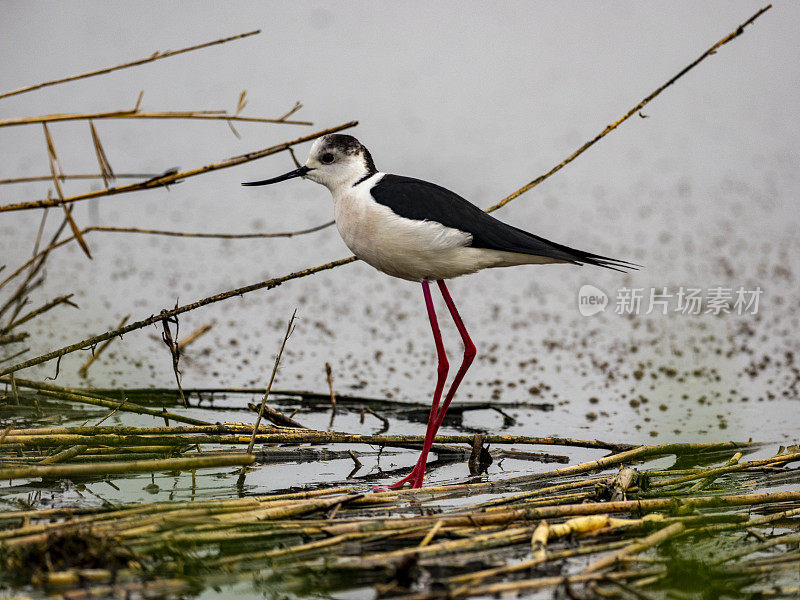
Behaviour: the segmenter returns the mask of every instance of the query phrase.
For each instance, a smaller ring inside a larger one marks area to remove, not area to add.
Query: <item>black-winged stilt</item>
[[[421,487],[429,450],[459,385],[477,353],[445,284],[445,280],[491,267],[552,263],[590,264],[617,270],[636,267],[631,263],[578,250],[552,242],[497,220],[455,193],[433,183],[378,171],[368,150],[353,136],[332,133],[315,140],[305,166],[272,179],[243,183],[249,186],[268,185],[300,176],[326,186],[333,196],[336,225],[345,243],[357,257],[379,270],[393,276],[421,283],[438,356],[438,375],[422,451],[411,474],[389,487],[398,488],[409,482],[413,487]],[[440,403],[449,367],[429,288],[429,281],[436,282],[463,341],[464,351],[462,362],[440,407]]]

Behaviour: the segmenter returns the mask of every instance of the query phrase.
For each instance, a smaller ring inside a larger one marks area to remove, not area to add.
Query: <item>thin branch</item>
[[[220,44],[258,34],[262,31],[260,30],[252,31],[172,51],[158,52],[158,51],[146,58],[76,75],[66,77],[20,88],[0,94],[0,99],[27,92],[49,86],[103,74],[130,67],[137,66],[183,53]]]
[[[90,226],[80,231],[84,235],[93,231],[106,232],[135,233],[179,237],[186,237],[208,239],[238,239],[289,238],[319,231],[333,225],[336,221],[330,221],[323,224],[309,228],[295,231],[271,233],[250,233],[240,234],[183,232],[134,228],[99,226]],[[0,282],[0,288],[24,271],[28,266],[54,249],[67,244],[73,240],[73,236],[52,244],[34,256],[10,274]]]
[[[125,400],[121,403],[117,400],[104,395],[88,391],[74,390],[49,383],[31,381],[23,379],[14,379],[10,377],[1,379],[0,383],[13,383],[22,387],[38,390],[39,394],[63,400],[107,408],[147,415],[192,425],[211,426],[209,422],[161,409],[154,409]]]
[[[26,277],[13,293],[9,299],[0,309],[0,317],[17,301],[17,305],[13,315],[8,322],[12,322],[16,317],[25,303],[24,295],[39,286],[42,280],[34,281],[34,278],[43,267],[49,252],[42,252],[37,259],[28,261],[23,268],[17,270],[11,275],[15,276],[24,271],[24,269],[30,266]],[[50,241],[51,246],[56,241],[63,231],[67,224],[67,220],[65,217],[60,224],[53,235]],[[0,289],[11,279],[7,278],[0,283]],[[38,247],[39,237],[37,234],[37,241],[34,247],[34,253]],[[70,212],[72,207],[67,207]]]
[[[290,280],[307,276],[322,271],[331,269],[346,264],[355,262],[356,258],[351,256],[347,258],[334,261],[279,277],[231,290],[199,300],[190,304],[171,309],[150,317],[84,340],[34,358],[24,362],[0,369],[0,375],[4,375],[60,357],[70,353],[99,343],[117,336],[121,336],[129,332],[146,327],[162,320],[214,303],[236,296],[262,289],[272,289]]]
[[[668,87],[675,82],[709,56],[715,53],[717,49],[741,35],[745,27],[753,22],[762,14],[771,8],[771,4],[761,9],[730,33],[716,43],[665,83],[637,104],[621,117],[607,126],[604,130],[546,173],[538,177],[486,210],[486,212],[493,212],[538,185],[572,161],[634,114],[638,113],[641,109]]]
[[[93,258],[92,257],[88,247],[80,232],[80,231],[71,214],[71,210],[67,210],[66,205],[62,203],[64,197],[58,176],[64,173],[59,159],[56,153],[55,146],[46,123],[42,123],[45,136],[48,153],[49,164],[54,185],[59,199],[64,212],[65,218],[73,233],[74,238],[89,259]],[[56,172],[55,165],[58,164],[58,174]]]
[[[248,403],[248,408],[257,414],[263,409],[263,418],[265,418],[274,424],[281,427],[286,427],[300,429],[308,429],[307,427],[292,418],[292,416],[287,415],[265,404],[261,407],[252,403]]]
[[[20,333],[7,335],[3,334],[0,334],[0,345],[4,345],[13,343],[17,343],[25,340],[30,334],[26,332],[22,332]]]
[[[212,171],[240,165],[261,158],[284,151],[291,147],[317,138],[325,135],[353,127],[357,125],[358,121],[351,121],[346,123],[310,134],[305,136],[264,149],[233,157],[211,164],[181,172],[173,172],[142,182],[99,190],[60,199],[47,199],[23,202],[0,206],[0,212],[27,210],[51,207],[93,198],[114,195],[165,186],[180,180]]]
[[[105,341],[94,351],[92,355],[86,363],[78,369],[78,374],[82,377],[86,377],[88,369],[99,356],[103,353],[113,340],[113,338]],[[126,315],[120,322],[117,328],[123,327],[130,317],[130,315]]]
[[[251,454],[255,443],[256,435],[259,430],[260,423],[262,419],[267,400],[269,396],[286,343],[292,332],[297,310],[295,308],[287,325],[286,331],[274,363],[268,384],[264,395],[261,402],[258,414],[248,446],[247,451],[247,455]]]
[[[212,329],[212,324],[206,323],[198,328],[191,332],[177,343],[177,348],[179,352],[182,352],[185,348],[196,340],[203,335]]]
[[[46,181],[52,181],[52,175],[44,175],[40,176],[35,176],[14,178],[0,179],[0,185],[7,184],[13,184]],[[70,180],[84,180],[103,179],[103,173],[97,174],[73,174],[71,175],[59,174],[57,178],[61,181]],[[155,173],[123,173],[114,175],[116,179],[143,179],[156,177],[160,175]]]
[[[0,128],[33,124],[81,120],[108,119],[179,119],[212,120],[299,125],[312,126],[312,122],[305,121],[287,120],[283,118],[248,117],[230,114],[224,110],[190,111],[159,111],[143,112],[136,110],[120,110],[113,111],[90,113],[63,113],[6,119],[0,119]]]
[[[246,453],[249,457],[252,453],[256,438],[266,407],[266,403],[268,399],[286,343],[293,331],[293,326],[296,316],[297,309],[295,309],[292,314],[287,325],[286,331],[274,362],[273,367],[267,387],[259,408],[257,416],[249,442]],[[243,466],[240,473],[237,484],[239,487],[243,486],[246,473],[246,466]]]
[[[8,362],[9,361],[30,351],[30,348],[25,348],[16,353],[6,357],[0,358],[0,363]]]
[[[49,212],[49,210],[42,211],[42,216],[36,238],[34,244],[32,254],[35,255],[38,253],[45,226]]]
[[[105,187],[109,188],[109,182],[116,178],[110,163],[108,159],[96,129],[92,120],[89,120],[90,131],[92,138],[94,148]]]
[[[336,402],[336,396],[333,388],[332,375],[332,370],[329,363],[327,361],[325,364],[326,376],[330,394],[331,406],[331,416],[329,424],[329,429],[332,429],[334,420],[336,415],[336,411],[337,407]]]
[[[147,460],[108,462],[89,464],[46,465],[30,465],[18,467],[5,467],[0,470],[0,477],[6,480],[14,479],[42,477],[51,478],[66,478],[84,476],[97,476],[102,474],[123,473],[148,473],[160,471],[191,470],[214,467],[247,465],[255,461],[253,456],[228,454],[226,455],[201,456]]]
[[[302,103],[298,101],[297,101],[293,107],[293,108],[279,118],[282,121],[286,119],[295,113],[303,107]],[[237,111],[237,115],[238,113],[240,111]]]
[[[180,351],[175,340],[179,333],[179,322],[177,316],[171,317],[164,316],[161,320],[162,328],[163,326],[162,340],[168,348],[171,354],[173,369],[179,394],[185,408],[189,407],[181,385],[181,374],[179,370]],[[174,338],[169,327],[170,323],[174,323],[176,329]]]
[[[245,239],[266,238],[291,237],[304,234],[316,232],[331,226],[336,221],[330,221],[323,224],[300,230],[287,232],[267,233],[244,233],[240,234],[220,233],[184,232],[161,230],[157,230],[127,227],[95,226],[88,227],[81,232],[85,233],[94,231],[107,232],[133,233],[179,237],[206,238],[207,239]]]
[[[43,305],[38,308],[31,311],[22,317],[17,319],[5,327],[2,331],[4,333],[8,333],[13,329],[62,303],[78,308],[78,306],[69,299],[75,294],[70,293],[66,295],[58,297]]]

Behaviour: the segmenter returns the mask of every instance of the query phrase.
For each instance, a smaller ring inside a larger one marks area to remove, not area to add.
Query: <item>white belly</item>
[[[507,266],[537,262],[552,262],[548,259],[512,253],[467,247],[471,240],[470,234],[429,221],[416,221],[398,216],[389,208],[374,201],[369,192],[368,185],[354,187],[348,195],[333,199],[336,224],[341,236],[346,244],[355,255],[372,266],[392,276],[414,281],[447,279],[475,272],[483,268],[495,266]]]

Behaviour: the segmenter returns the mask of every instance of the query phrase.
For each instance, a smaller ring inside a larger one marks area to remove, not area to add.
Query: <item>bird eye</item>
[[[329,153],[325,153],[327,154],[323,154],[321,158],[321,162],[325,164],[329,164],[333,163],[335,158],[333,154]]]

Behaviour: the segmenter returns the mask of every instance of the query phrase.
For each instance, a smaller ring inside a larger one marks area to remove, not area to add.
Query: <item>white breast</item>
[[[470,234],[429,221],[418,221],[400,217],[387,207],[376,202],[368,191],[385,175],[380,172],[368,180],[334,197],[334,210],[337,227],[344,241],[355,255],[374,267],[393,276],[415,281],[423,279],[445,279],[476,271],[482,267],[466,246],[471,240]]]
[[[386,174],[379,173],[357,185],[340,188],[333,192],[335,221],[341,236],[346,244],[355,255],[372,266],[390,275],[411,281],[448,279],[475,272],[483,268],[559,262],[554,259],[532,255],[469,247],[472,238],[471,234],[431,221],[419,221],[400,217],[386,206],[375,201],[369,190]]]

